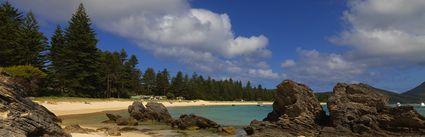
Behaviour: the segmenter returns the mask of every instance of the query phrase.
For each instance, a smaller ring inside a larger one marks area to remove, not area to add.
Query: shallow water
[[[233,126],[238,128],[239,134],[243,134],[242,127],[248,125],[253,119],[261,120],[266,117],[268,113],[272,111],[272,106],[270,105],[263,106],[247,105],[240,105],[238,106],[207,106],[185,107],[173,107],[168,109],[171,114],[173,118],[177,118],[183,114],[194,114],[205,117],[214,121],[221,125],[228,126]],[[194,131],[186,131],[172,130],[169,126],[162,124],[154,122],[143,122],[138,128],[146,133],[151,134],[157,136],[207,136],[205,135],[214,136],[222,136],[214,132],[206,130]],[[105,112],[99,112],[101,113],[84,114],[80,115],[64,116],[60,117],[63,119],[63,125],[78,124],[86,126],[95,127],[116,126],[113,124],[104,124],[100,122],[107,120]],[[421,114],[425,116],[425,108],[417,104],[407,104],[414,106],[417,111]],[[126,109],[119,111],[111,111],[110,113],[118,114],[128,118],[129,115]],[[322,108],[328,113],[326,105],[323,105]],[[394,104],[389,106],[395,106]]]

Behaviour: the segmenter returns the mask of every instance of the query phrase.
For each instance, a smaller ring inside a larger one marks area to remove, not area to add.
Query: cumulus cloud
[[[286,75],[291,78],[303,81],[310,82],[327,82],[344,81],[348,81],[353,78],[364,72],[367,66],[351,62],[345,59],[342,55],[333,53],[329,54],[324,54],[320,53],[316,50],[311,50],[297,49],[297,53],[299,54],[299,58],[297,62],[290,60],[281,65],[296,63],[298,65],[286,65],[286,71],[287,71]]]
[[[299,59],[294,60],[293,64],[291,60],[284,61],[281,66],[286,69],[285,73],[289,78],[299,79],[313,83],[333,83],[343,81],[347,82],[354,81],[364,82],[379,77],[387,76],[406,68],[422,66],[425,62],[425,31],[425,0],[354,0],[347,2],[348,8],[343,14],[342,18],[345,24],[345,29],[339,34],[330,38],[330,42],[343,46],[348,47],[346,51],[338,53],[321,53],[316,50],[308,50],[298,49]],[[297,66],[290,66],[295,63]]]
[[[350,9],[345,12],[343,17],[349,26],[346,31],[344,31],[338,36],[331,39],[332,42],[339,44],[348,46],[353,49],[352,54],[359,59],[368,60],[372,59],[379,60],[382,64],[407,63],[411,64],[424,63],[425,61],[425,35],[425,1],[421,0],[365,0],[361,1],[350,1],[348,4]]]
[[[287,59],[289,60],[285,60],[281,65],[282,68],[287,68],[292,67],[296,65],[295,61],[291,59]]]
[[[279,76],[279,74],[275,73],[270,69],[249,69],[249,74],[255,77],[265,78],[268,79],[277,79],[281,78]]]
[[[199,9],[191,8],[187,0],[110,0],[88,0],[83,2],[89,15],[92,19],[94,24],[99,28],[129,39],[136,42],[142,48],[150,51],[158,57],[174,59],[194,69],[208,73],[218,75],[217,73],[237,75],[246,75],[251,73],[251,70],[264,69],[269,69],[268,64],[261,59],[271,57],[271,51],[267,50],[268,40],[266,36],[260,34],[256,36],[236,36],[233,32],[230,17],[226,14],[217,13],[204,9]],[[21,8],[27,9],[31,9],[34,13],[51,22],[64,22],[68,20],[80,2],[80,0],[33,0],[29,1],[25,0],[12,1]],[[271,70],[264,71],[260,70],[254,73],[260,77],[276,77]]]

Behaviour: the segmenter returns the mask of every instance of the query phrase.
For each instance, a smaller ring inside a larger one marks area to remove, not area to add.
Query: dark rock
[[[338,83],[334,88],[333,95],[328,100],[328,107],[331,117],[330,122],[333,127],[337,127],[335,134],[340,134],[345,133],[345,136],[356,136],[360,135],[365,136],[409,136],[424,135],[425,133],[422,129],[425,129],[425,118],[422,116],[410,106],[391,108],[386,105],[389,99],[387,96],[382,94],[373,87],[365,84],[348,84]],[[329,134],[333,132],[325,131]]]
[[[95,130],[86,128],[83,128],[78,125],[68,125],[70,126],[66,126],[64,129],[65,132],[70,133],[84,133],[95,132]]]
[[[249,130],[254,130],[252,131],[246,131],[248,132],[252,132],[260,136],[272,136],[281,134],[285,134],[287,136],[315,136],[319,133],[320,125],[326,117],[325,113],[322,109],[319,102],[315,96],[310,88],[305,85],[294,82],[289,80],[286,80],[277,86],[277,91],[275,97],[275,101],[273,104],[273,111],[265,118],[263,122],[258,121],[254,121],[250,123],[251,128],[246,128]]]
[[[120,118],[122,118],[122,116],[114,114],[108,113],[106,113],[106,115],[110,121],[115,121]]]
[[[5,137],[12,136],[16,137],[37,136],[56,136],[69,137],[70,135],[64,132],[64,131],[57,123],[61,121],[51,112],[44,107],[26,98],[19,96],[25,92],[21,86],[12,81],[12,79],[0,71],[0,132],[0,136]]]
[[[168,123],[172,121],[172,118],[166,107],[161,103],[152,102],[148,102],[146,105],[146,108],[145,105],[144,107],[141,101],[134,101],[133,104],[128,107],[128,112],[129,112],[131,117],[136,118],[134,119],[142,121],[149,120],[155,120],[155,121]]]
[[[156,120],[160,122],[167,122],[167,123],[172,121],[172,118],[166,107],[161,103],[152,102],[148,102],[146,106],[148,117],[148,119]]]
[[[135,118],[136,120],[140,120],[144,119],[145,115],[144,117],[144,112],[146,112],[146,109],[142,102],[143,101],[134,101],[133,104],[128,107],[128,113],[129,113],[131,117]]]
[[[285,81],[278,86],[275,101],[273,105],[273,111],[262,121],[253,120],[249,126],[244,128],[248,135],[253,136],[268,136],[272,137],[289,136],[307,136],[336,137],[343,136],[347,137],[380,136],[425,136],[425,118],[421,115],[411,106],[405,106],[392,108],[387,105],[389,98],[381,93],[375,88],[365,84],[346,84],[340,83],[336,85],[331,96],[327,101],[330,117],[324,115],[319,103],[315,98],[311,91],[307,86],[290,81]]]
[[[138,121],[131,117],[129,118],[118,118],[116,121],[117,125],[125,125],[132,126],[136,126],[138,125]]]
[[[191,128],[199,128],[203,129],[210,128],[218,128],[219,126],[217,123],[206,118],[199,116],[194,115],[192,114],[188,115],[184,114],[185,115],[181,115],[179,119],[173,121],[171,124],[172,127],[178,127],[178,128],[183,130]]]

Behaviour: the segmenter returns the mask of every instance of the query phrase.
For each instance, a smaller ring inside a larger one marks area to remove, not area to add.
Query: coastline
[[[83,114],[93,113],[107,111],[115,111],[127,109],[129,105],[133,104],[133,101],[107,101],[85,102],[56,102],[52,103],[52,102],[45,101],[43,102],[36,102],[45,107],[56,115],[59,116]],[[167,108],[172,107],[178,107],[199,106],[220,106],[243,105],[257,105],[257,102],[249,101],[244,102],[240,101],[210,101],[199,100],[195,101],[157,101],[160,103],[164,104]],[[263,105],[271,105],[273,102],[263,102]],[[143,104],[146,105],[147,101],[143,101]]]
[[[74,117],[79,115],[83,115],[95,113],[101,113],[126,110],[134,101],[127,100],[123,101],[124,100],[107,100],[105,101],[45,101],[34,101],[45,107],[59,117],[65,119],[68,117]],[[221,106],[244,105],[257,105],[259,102],[249,101],[211,101],[197,100],[191,101],[187,100],[181,101],[174,101],[160,100],[159,102],[163,104],[168,108],[173,107],[179,107],[202,106]],[[71,135],[74,137],[90,137],[88,136],[102,137],[106,135],[101,132],[94,132],[86,134],[78,133],[72,133]],[[139,132],[125,132],[120,136],[127,137],[148,137],[153,136],[148,134]],[[263,105],[272,105],[274,102],[262,102]],[[96,128],[82,124],[81,127],[94,129]],[[147,101],[143,101],[143,104],[146,105]]]

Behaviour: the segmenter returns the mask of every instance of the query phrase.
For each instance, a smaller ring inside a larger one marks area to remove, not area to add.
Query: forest
[[[80,4],[66,26],[62,26],[58,25],[52,36],[48,38],[40,31],[40,27],[34,14],[30,10],[25,14],[6,1],[0,4],[0,71],[4,72],[14,77],[17,82],[24,86],[27,92],[25,96],[58,96],[75,97],[98,98],[128,98],[135,95],[150,95],[167,96],[168,98],[183,97],[187,99],[220,100],[273,100],[274,91],[267,90],[260,85],[253,85],[248,81],[245,83],[239,80],[228,79],[218,80],[195,73],[188,75],[179,71],[172,77],[167,69],[157,70],[147,67],[144,71],[140,70],[138,66],[142,66],[135,55],[128,55],[124,49],[120,51],[103,51],[96,47],[99,40],[96,37],[96,33],[92,26],[91,21],[88,15],[85,11],[84,5]]]

